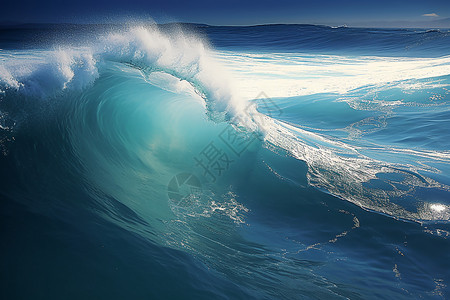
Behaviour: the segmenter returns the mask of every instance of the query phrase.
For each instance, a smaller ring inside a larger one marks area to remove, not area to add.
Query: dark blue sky
[[[129,19],[144,19],[150,17],[159,22],[169,22],[176,21],[226,25],[274,23],[303,23],[340,25],[345,24],[383,24],[383,22],[402,22],[410,24],[437,20],[450,17],[450,0],[380,0],[376,1],[354,0],[317,0],[313,1],[275,0],[193,0],[189,1],[171,0],[90,0],[67,1],[55,0],[6,0],[1,4],[0,21],[31,22],[73,22],[88,23],[125,21]]]

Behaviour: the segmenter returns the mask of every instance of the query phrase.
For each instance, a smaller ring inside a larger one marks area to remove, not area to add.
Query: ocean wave
[[[207,41],[197,35],[177,29],[168,30],[152,25],[131,27],[97,35],[83,45],[54,47],[50,49],[6,50],[0,52],[0,165],[2,204],[20,215],[35,217],[11,218],[11,224],[33,227],[38,220],[46,219],[36,232],[46,235],[48,226],[71,228],[57,234],[57,253],[68,231],[95,241],[101,240],[100,254],[82,256],[94,266],[105,253],[117,261],[117,253],[130,256],[124,265],[135,265],[127,275],[139,271],[143,261],[163,261],[164,276],[182,282],[198,276],[198,269],[214,278],[214,285],[208,276],[199,281],[207,287],[189,286],[192,290],[223,295],[222,288],[230,286],[237,296],[247,291],[257,298],[334,297],[373,297],[379,281],[392,289],[390,296],[397,298],[415,292],[425,295],[444,279],[425,273],[424,269],[440,274],[449,268],[437,259],[433,268],[423,262],[422,243],[435,254],[442,253],[448,235],[450,180],[450,154],[448,150],[450,82],[448,56],[428,58],[277,53],[234,51],[212,48]],[[244,30],[253,34],[269,30],[268,39],[278,38],[282,25],[241,29],[213,28],[209,30]],[[355,32],[351,27],[340,30],[325,27],[288,26],[289,30],[336,31]],[[369,289],[352,286],[355,276],[378,283]],[[399,279],[421,274],[424,288]],[[191,269],[181,275],[174,271],[174,260]],[[131,254],[121,248],[125,242],[130,242]],[[117,240],[113,245],[102,242],[111,238]],[[79,258],[79,245],[71,245]],[[344,269],[352,276],[341,276]],[[401,34],[417,34],[401,30]]]
[[[3,53],[1,59],[0,80],[5,99],[16,93],[24,97],[40,99],[71,99],[81,107],[75,110],[80,114],[74,121],[80,122],[87,118],[89,104],[96,113],[96,125],[108,144],[118,148],[117,156],[135,157],[153,170],[164,169],[168,159],[154,153],[168,148],[163,143],[174,141],[185,151],[201,150],[199,145],[182,146],[173,124],[165,123],[164,118],[183,119],[184,124],[193,123],[190,133],[182,130],[187,137],[203,131],[209,137],[229,121],[234,131],[259,132],[264,140],[263,148],[280,147],[308,165],[307,176],[309,184],[364,208],[401,218],[418,221],[449,220],[448,210],[437,213],[415,195],[420,188],[448,191],[449,187],[445,184],[419,174],[419,172],[439,172],[436,168],[381,160],[371,157],[367,148],[336,140],[318,132],[311,132],[257,111],[257,106],[249,102],[257,90],[264,90],[278,97],[310,95],[320,92],[333,92],[341,94],[340,100],[357,110],[368,110],[360,98],[366,89],[373,92],[376,86],[383,91],[397,86],[406,91],[412,91],[421,79],[448,75],[449,57],[408,59],[396,59],[379,57],[357,58],[326,56],[307,56],[248,54],[210,51],[206,42],[195,36],[180,31],[162,32],[155,26],[130,28],[126,31],[104,34],[93,45],[77,48]],[[142,137],[127,128],[138,107],[148,107],[152,113],[138,117],[152,119]],[[74,147],[84,146],[75,152],[80,153],[91,148],[81,139],[96,139],[90,128],[75,127],[72,135]],[[189,101],[206,110],[206,116],[218,125],[202,124],[190,116],[181,116],[181,111],[190,109]],[[408,152],[419,161],[424,157],[447,164],[449,160],[448,154],[439,151],[435,157],[431,151]],[[142,100],[142,104],[130,100],[135,107],[128,116],[117,110],[128,111],[129,107],[120,108],[120,97],[130,97]],[[384,111],[386,107],[402,105],[403,101],[389,101],[384,104],[371,100],[369,110]],[[160,135],[155,130],[161,126],[170,132],[165,141],[154,141]],[[107,150],[98,149],[95,155],[97,161],[102,161]],[[156,96],[165,99],[148,104],[142,99]],[[109,171],[108,162],[103,166],[90,162],[110,174],[121,170]],[[447,85],[433,83],[427,82],[429,88],[441,88]],[[91,180],[105,177],[92,170]],[[305,79],[305,74],[313,71],[315,79]],[[302,88],[295,91],[290,87],[302,83]],[[189,99],[186,103],[179,103],[179,97]],[[148,140],[147,144],[140,144],[145,135]],[[409,201],[410,197],[418,200],[413,204]],[[396,149],[398,155],[407,151]],[[3,112],[2,119],[6,120],[7,112]],[[143,88],[142,83],[148,84],[148,88]],[[2,125],[3,130],[11,128]],[[353,78],[346,82],[345,77]],[[118,183],[110,182],[111,187]],[[348,128],[357,128],[355,124]],[[237,83],[230,79],[237,78]]]

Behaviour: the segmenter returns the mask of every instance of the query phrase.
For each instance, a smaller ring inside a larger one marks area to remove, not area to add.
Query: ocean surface
[[[218,27],[199,24],[59,25],[1,25],[0,35],[0,299],[450,299],[450,30],[368,29],[306,25],[273,25],[242,27]]]

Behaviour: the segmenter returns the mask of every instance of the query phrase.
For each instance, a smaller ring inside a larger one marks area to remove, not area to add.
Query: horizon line
[[[143,24],[148,25],[152,24],[157,25],[162,25],[181,24],[202,26],[215,27],[248,27],[269,26],[292,25],[314,26],[318,26],[334,28],[368,28],[399,29],[450,29],[450,24],[446,26],[411,26],[413,25],[405,26],[379,26],[375,25],[351,24],[344,23],[340,25],[329,25],[322,23],[294,23],[290,22],[284,23],[260,23],[240,25],[232,24],[223,25],[211,24],[200,22],[186,22],[182,21],[166,22],[145,21],[143,20],[139,21],[117,22],[22,22],[5,20],[7,21],[0,21],[0,26],[12,26],[35,25],[124,25]],[[387,23],[408,22],[410,21],[390,21],[386,22],[382,21],[374,21],[373,23],[382,22]],[[450,21],[450,18],[441,18],[432,22],[445,21]]]

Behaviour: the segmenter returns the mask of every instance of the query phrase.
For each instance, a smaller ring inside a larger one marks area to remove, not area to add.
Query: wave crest
[[[106,34],[100,37],[98,41],[92,45],[78,48],[60,48],[52,50],[34,51],[32,56],[25,52],[2,54],[0,69],[0,89],[4,92],[12,90],[28,96],[50,97],[68,89],[75,90],[83,89],[92,84],[98,77],[103,67],[112,62],[120,63],[141,70],[143,75],[156,71],[167,73],[192,85],[197,93],[205,100],[208,114],[211,118],[218,120],[228,118],[246,106],[233,90],[231,82],[228,78],[226,73],[210,54],[207,43],[195,35],[184,33],[179,29],[164,34],[157,26],[144,27],[133,27],[120,32]]]

